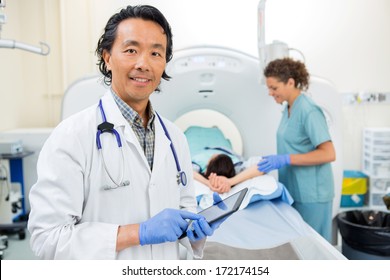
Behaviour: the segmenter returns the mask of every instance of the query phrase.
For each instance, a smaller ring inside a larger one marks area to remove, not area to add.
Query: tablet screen
[[[247,191],[247,188],[245,188],[240,191],[226,198],[220,202],[205,209],[199,212],[198,214],[203,215],[206,219],[206,221],[210,224],[221,219],[230,214],[238,210],[244,198]]]

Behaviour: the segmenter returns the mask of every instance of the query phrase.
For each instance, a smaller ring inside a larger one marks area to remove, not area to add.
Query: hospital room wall
[[[7,22],[2,29],[1,38],[17,40],[35,45],[40,41],[48,42],[52,48],[49,56],[42,56],[20,50],[0,49],[0,88],[1,100],[0,119],[0,131],[24,127],[42,127],[53,126],[58,123],[61,109],[61,98],[66,88],[73,82],[79,78],[97,71],[94,52],[97,40],[109,16],[122,7],[128,4],[152,4],[159,8],[166,16],[171,23],[174,35],[174,48],[178,49],[194,45],[217,45],[234,48],[257,57],[257,8],[258,0],[246,0],[244,5],[232,0],[203,0],[191,1],[171,0],[167,1],[89,0],[7,0],[4,11],[7,17]],[[266,2],[265,18],[266,22],[265,29],[266,43],[276,40],[285,41],[290,47],[298,49],[304,53],[309,70],[312,74],[329,79],[343,93],[348,92],[371,91],[390,92],[390,79],[388,79],[390,60],[390,16],[390,0],[294,0],[273,0]],[[362,128],[366,126],[390,126],[390,105],[386,104],[369,104],[347,105],[343,107],[344,154],[345,168],[360,169],[360,140]],[[298,52],[291,52],[295,57]]]
[[[56,124],[53,120],[58,114],[58,108],[63,92],[61,81],[61,49],[59,43],[58,1],[36,0],[31,1],[15,0],[8,0],[3,11],[6,17],[6,23],[2,26],[1,39],[13,40],[38,47],[40,46],[39,42],[45,42],[50,45],[51,51],[49,56],[43,56],[30,52],[14,49],[0,48],[0,54],[0,131],[23,127],[43,127],[52,126]]]

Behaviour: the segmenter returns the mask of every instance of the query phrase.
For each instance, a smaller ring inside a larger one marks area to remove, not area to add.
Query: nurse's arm
[[[139,231],[139,224],[131,224],[127,225],[119,226],[118,229],[117,239],[116,246],[116,251],[118,252],[129,247],[136,246],[140,244]]]
[[[314,150],[308,153],[302,154],[292,154],[290,155],[291,165],[297,165],[306,166],[322,164],[327,163],[334,161],[335,161],[336,157],[334,146],[332,142],[328,141],[321,144]]]

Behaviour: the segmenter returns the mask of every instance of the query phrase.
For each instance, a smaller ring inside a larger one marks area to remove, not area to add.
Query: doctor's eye
[[[135,54],[136,52],[136,50],[134,49],[128,49],[124,52],[131,54]]]
[[[163,57],[163,55],[159,52],[154,52],[153,51],[152,56],[160,57]]]

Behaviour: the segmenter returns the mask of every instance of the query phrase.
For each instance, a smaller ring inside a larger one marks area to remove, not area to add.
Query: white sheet
[[[236,212],[225,221],[215,232],[213,236],[207,238],[207,242],[216,242],[237,248],[250,249],[267,249],[274,248],[283,244],[290,243],[293,248],[300,259],[307,260],[346,259],[342,254],[316,232],[306,223],[303,220],[299,214],[291,205],[279,200],[264,200],[252,203],[247,207],[241,211]]]
[[[250,203],[261,200],[270,200],[278,198],[287,203],[291,205],[293,203],[293,199],[284,186],[276,181],[275,178],[269,175],[262,175],[245,181],[235,186],[228,192],[220,195],[222,199],[223,199],[243,189],[244,188],[248,188],[248,191],[239,209],[245,209]],[[212,196],[213,192],[205,185],[199,182],[200,181],[195,181],[195,185],[196,195],[198,199],[199,203],[199,208],[202,209],[209,207],[213,204],[213,200]]]
[[[229,196],[247,186],[248,191],[240,208],[241,211],[238,211],[231,216],[215,231],[214,235],[208,238],[206,243],[206,247],[214,242],[237,248],[246,249],[268,249],[272,251],[275,248],[284,244],[290,244],[294,250],[299,259],[308,260],[341,259],[346,259],[343,255],[309,226],[292,206],[293,200],[285,187],[270,175],[264,175],[253,178],[237,185],[229,192],[221,195],[221,199]],[[212,191],[202,183],[195,181],[196,193],[199,203],[199,208],[202,209],[212,205],[213,201],[212,196]]]

